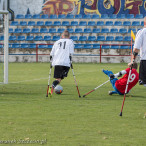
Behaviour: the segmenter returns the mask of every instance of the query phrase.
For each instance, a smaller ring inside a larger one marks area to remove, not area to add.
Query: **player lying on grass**
[[[104,70],[103,71],[110,79],[110,81],[114,90],[115,91],[109,91],[109,95],[115,94],[124,95],[127,82],[130,70],[130,68],[132,64],[133,63],[129,63],[128,66],[128,68],[119,72],[115,74],[114,75],[112,71]],[[127,93],[136,85],[139,79],[139,75],[137,71],[137,67],[138,67],[137,63],[134,62],[133,65],[130,77],[129,82]],[[118,79],[116,78],[118,77],[122,77],[120,76],[125,75],[122,78]]]

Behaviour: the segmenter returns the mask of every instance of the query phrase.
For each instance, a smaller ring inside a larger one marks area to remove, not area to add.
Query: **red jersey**
[[[116,81],[115,86],[119,92],[121,92],[123,95],[125,92],[126,86],[129,74],[130,70],[130,68],[128,68],[124,71],[126,71],[126,74],[120,79]],[[132,87],[134,87],[136,85],[139,79],[139,75],[136,70],[137,69],[132,69],[129,81],[128,90],[127,88],[127,93],[128,93],[130,89],[131,91]]]

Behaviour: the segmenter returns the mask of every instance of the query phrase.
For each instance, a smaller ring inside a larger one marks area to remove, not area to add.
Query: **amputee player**
[[[52,60],[52,66],[54,66],[54,77],[55,79],[52,84],[52,88],[51,86],[49,90],[49,95],[52,96],[54,88],[60,83],[63,78],[64,80],[64,77],[67,77],[70,67],[70,61],[72,54],[73,56],[74,50],[74,43],[72,39],[70,39],[70,35],[68,31],[66,29],[62,34],[62,38],[55,42],[51,51],[50,56],[50,60]]]
[[[128,69],[127,67],[126,69],[119,72],[115,74],[114,75],[112,71],[104,70],[103,71],[110,79],[110,81],[114,90],[115,91],[109,91],[109,95],[115,94],[124,95],[125,91],[128,78],[130,70],[130,68],[132,64],[133,63],[129,63],[128,65]],[[139,79],[139,75],[137,71],[137,67],[138,67],[137,63],[134,62],[133,65],[129,81],[128,90],[127,88],[127,93],[136,85]],[[121,76],[124,75],[122,78],[118,79],[116,78]]]
[[[135,41],[134,45],[133,54],[135,58],[138,54],[138,53],[140,49],[140,60],[139,75],[139,83],[140,85],[144,85],[146,88],[146,17],[144,17],[144,28],[141,29],[137,32]]]

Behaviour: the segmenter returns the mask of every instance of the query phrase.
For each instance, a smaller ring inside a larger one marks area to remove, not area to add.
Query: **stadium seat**
[[[58,33],[63,33],[65,29],[63,28],[58,28],[57,34]]]
[[[75,33],[82,33],[82,31],[83,33],[82,28],[76,28],[75,31]]]
[[[13,41],[17,40],[16,36],[9,36],[9,41]]]
[[[3,46],[4,45],[0,44],[0,48],[3,48]],[[10,47],[9,46],[9,48],[10,48]]]
[[[29,48],[29,45],[25,43],[23,45],[22,43],[20,47],[23,48]]]
[[[84,31],[84,33],[92,33],[91,28],[85,28]]]
[[[32,36],[27,36],[26,39],[26,41],[33,41],[34,39],[34,37]]]
[[[75,14],[75,19],[82,19],[82,14],[77,14],[76,16]]]
[[[66,15],[64,14],[59,14],[58,17],[58,19],[65,19],[66,17]]]
[[[96,41],[96,36],[88,36],[88,41]]]
[[[45,26],[52,26],[52,24],[53,26],[52,21],[46,21],[45,24]]]
[[[39,29],[37,28],[32,28],[31,33],[39,33]]]
[[[143,14],[136,14],[135,19],[143,19]]]
[[[54,28],[50,28],[49,31],[49,33],[56,33],[56,29]]]
[[[129,32],[130,34],[132,29],[133,33],[136,33],[136,29],[134,28],[132,28],[128,30],[128,34]]]
[[[67,14],[66,17],[66,19],[74,19],[74,15],[70,14]]]
[[[140,22],[138,21],[133,21],[132,24],[132,26],[140,26]]]
[[[20,25],[23,26],[27,26],[27,22],[25,21],[20,21]]]
[[[30,33],[30,29],[28,28],[24,28],[23,31],[23,33]]]
[[[36,25],[39,26],[44,26],[44,21],[37,21]]]
[[[137,32],[142,29],[143,28],[137,28]]]
[[[120,21],[115,21],[114,25],[117,26],[122,26],[122,22]]]
[[[51,14],[49,18],[52,19],[57,19],[57,15],[53,14],[55,15],[52,14],[52,16]]]
[[[105,41],[105,36],[97,36],[97,41]]]
[[[129,21],[124,21],[123,24],[123,26],[131,26],[131,22]]]
[[[124,45],[120,46],[120,49],[130,49],[130,46],[127,46]]]
[[[30,14],[26,14],[25,17],[25,19],[31,19],[32,17],[32,15]]]
[[[62,24],[64,26],[69,26],[69,24],[70,26],[69,21],[63,21]]]
[[[53,37],[52,41],[56,41],[60,39],[60,36],[53,36]]]
[[[83,48],[86,49],[92,49],[93,45],[91,44],[84,44]]]
[[[111,45],[111,49],[119,49],[119,46],[117,45]]]
[[[142,21],[141,24],[141,26],[144,26],[144,21]]]
[[[97,26],[103,26],[104,25],[104,21],[97,21]]]
[[[128,19],[134,19],[134,14],[127,14],[126,17]]]
[[[87,24],[87,22],[85,21],[80,21],[79,24],[79,26],[86,26]]]
[[[40,31],[40,33],[48,33],[48,29],[46,28],[41,28]]]
[[[25,18],[23,14],[18,14],[17,16],[16,14],[16,19],[24,19]]]
[[[0,36],[0,41],[3,41],[4,40],[4,36]]]
[[[123,36],[115,36],[115,41],[123,41]]]
[[[32,49],[36,49],[36,44],[34,42],[33,44],[29,44],[29,48]]]
[[[110,33],[118,33],[118,29],[116,28],[112,28],[110,31]]]
[[[46,14],[42,14],[44,15],[41,15],[41,19],[48,19],[50,17]]]
[[[35,14],[31,17],[34,19],[40,19],[41,18],[39,14]]]
[[[18,21],[12,21],[10,25],[13,26],[18,26],[19,25]]]
[[[79,41],[87,41],[87,36],[80,36],[79,39]]]
[[[101,14],[101,19],[109,19],[108,14]]]
[[[35,21],[29,21],[28,24],[28,26],[35,26]]]
[[[12,46],[12,48],[20,48],[20,44],[16,43],[13,43]]]
[[[118,17],[116,18],[121,19],[125,19],[126,18],[125,14],[120,14],[116,16]]]
[[[57,26],[61,26],[61,22],[59,21],[54,21],[54,24],[52,25]]]
[[[71,21],[71,26],[78,26],[78,21]]]
[[[107,28],[102,28],[101,31],[101,33],[109,33],[109,29]]]
[[[41,36],[35,36],[34,40],[37,41],[43,41],[43,37]]]
[[[119,33],[127,33],[127,29],[123,28],[120,28],[119,31]]]
[[[83,48],[83,44],[75,44],[75,49],[82,49]]]
[[[17,41],[25,41],[25,36],[18,36]]]
[[[108,26],[113,26],[113,21],[106,21],[105,25]]]
[[[88,24],[88,26],[96,26],[96,25],[95,21],[89,21]]]
[[[22,33],[22,29],[20,28],[16,28],[14,31],[14,33]]]
[[[51,49],[52,49],[53,45],[50,45],[49,43],[48,48]]]
[[[100,48],[100,44],[93,44],[93,49],[99,49]]]
[[[51,36],[44,36],[44,41],[51,41]]]
[[[84,15],[83,14],[82,19],[91,19],[91,15],[89,14],[88,15]]]
[[[41,44],[43,45],[39,44],[38,47],[40,49],[44,49],[48,48],[48,45],[46,44]]]
[[[115,14],[110,14],[109,17],[111,19],[116,19],[117,17],[117,15]]]
[[[93,28],[92,32],[95,33],[100,33],[100,28]]]
[[[74,41],[78,41],[78,37],[76,36],[71,36],[70,39],[72,39]]]
[[[9,33],[13,33],[13,28],[9,28]]]
[[[110,45],[102,45],[101,48],[104,49],[110,49]]]
[[[107,36],[106,39],[106,41],[114,41],[114,37],[112,36]]]
[[[68,28],[66,29],[70,32],[68,33],[73,33],[74,32],[73,28]]]
[[[124,41],[131,41],[131,36],[125,36],[124,39]]]
[[[100,16],[96,14],[92,14],[94,15],[91,15],[91,19],[99,19],[100,17]]]

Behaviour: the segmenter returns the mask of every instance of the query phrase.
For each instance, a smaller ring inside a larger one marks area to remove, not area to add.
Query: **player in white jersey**
[[[146,16],[144,19],[144,28],[139,30],[136,35],[136,37],[134,45],[133,53],[134,57],[133,58],[137,56],[140,49],[140,60],[139,75],[139,81],[140,85],[142,85],[146,86]]]
[[[70,59],[74,52],[74,44],[73,40],[69,39],[70,38],[70,34],[69,33],[66,29],[62,34],[62,38],[55,42],[51,51],[50,55],[50,59],[52,59],[52,66],[54,66],[54,76],[55,80],[53,81],[51,89],[49,90],[49,94],[52,95],[53,93],[54,88],[60,83],[62,79],[64,79],[65,76],[66,78],[70,68],[70,61],[71,61]]]

